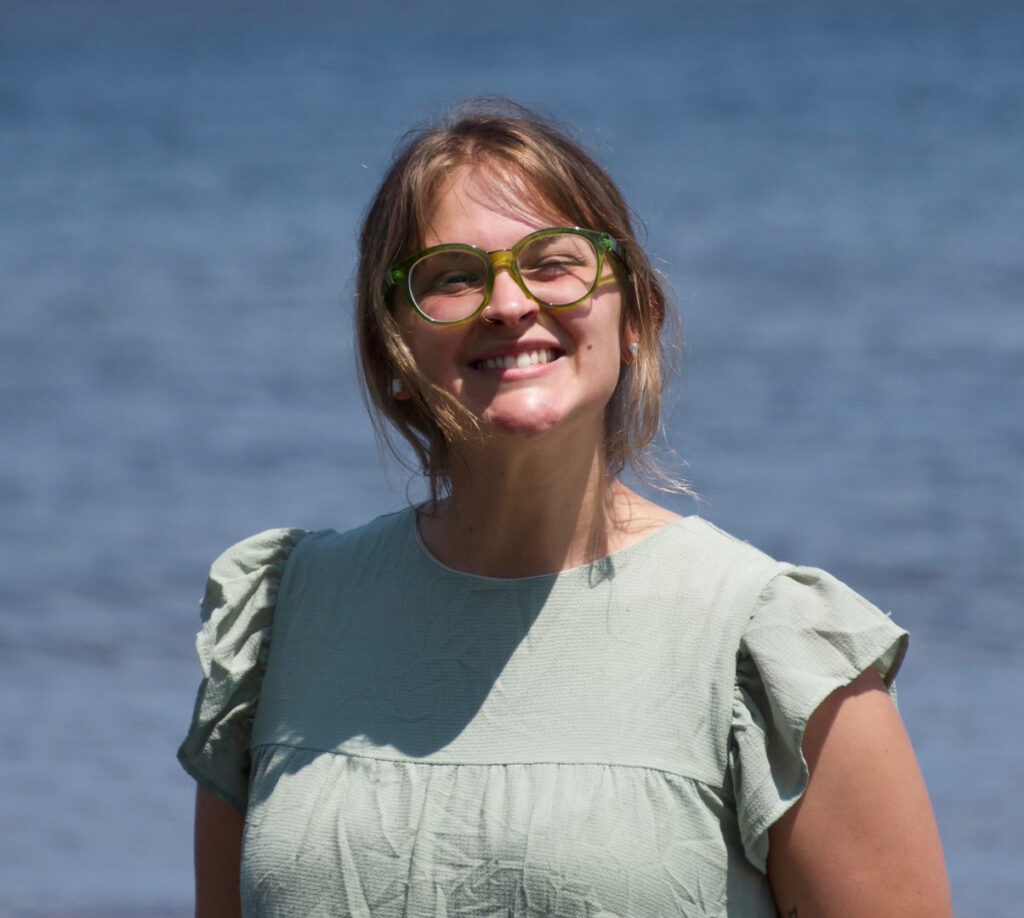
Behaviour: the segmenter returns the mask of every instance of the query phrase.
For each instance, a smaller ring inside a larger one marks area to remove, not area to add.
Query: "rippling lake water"
[[[442,11],[400,3],[14,1],[0,11],[0,511],[0,737],[0,915],[185,915],[191,895],[191,783],[174,761],[198,681],[192,641],[207,565],[227,544],[267,526],[347,527],[402,504],[420,488],[394,467],[385,475],[354,383],[349,304],[356,224],[401,132],[463,96],[510,95],[565,119],[619,180],[646,227],[648,247],[673,285],[687,340],[666,433],[702,501],[672,500],[784,559],[828,567],[913,632],[899,697],[936,805],[960,915],[1019,916],[1024,894],[1019,834],[1024,746],[1011,728],[1021,720],[1024,460],[1024,20],[1016,3],[591,3],[445,4]]]

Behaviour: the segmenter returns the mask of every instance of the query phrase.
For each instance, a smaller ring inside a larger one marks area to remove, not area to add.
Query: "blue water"
[[[442,12],[411,3],[8,1],[0,19],[0,558],[0,914],[184,915],[190,895],[191,784],[172,757],[189,717],[198,674],[191,643],[207,564],[230,542],[267,526],[345,527],[402,504],[421,487],[392,465],[385,476],[354,382],[349,310],[356,224],[401,132],[456,98],[485,93],[509,94],[567,120],[619,180],[647,228],[647,245],[673,286],[686,334],[666,435],[703,500],[671,499],[783,558],[827,567],[888,611],[915,635],[900,685],[901,706],[933,795],[960,915],[1019,916],[1024,898],[1020,663],[1024,557],[1024,18],[1017,3],[588,3],[445,4]]]

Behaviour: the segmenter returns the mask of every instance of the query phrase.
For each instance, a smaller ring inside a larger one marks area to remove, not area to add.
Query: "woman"
[[[825,572],[778,563],[697,518],[682,518],[633,493],[617,476],[628,463],[639,468],[658,425],[665,295],[633,233],[626,204],[602,168],[552,126],[517,107],[482,104],[408,141],[382,185],[363,225],[357,304],[363,382],[380,425],[391,424],[412,446],[432,486],[433,500],[345,534],[278,529],[240,543],[213,564],[198,644],[206,675],[180,759],[199,782],[196,813],[197,915],[742,915],[949,915],[951,909],[941,850],[925,788],[888,690],[904,652],[906,634]]]

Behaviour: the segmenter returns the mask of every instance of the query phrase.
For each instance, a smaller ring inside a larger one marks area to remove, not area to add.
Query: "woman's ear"
[[[634,363],[639,352],[639,336],[632,322],[627,320],[622,332],[622,362],[628,365]]]

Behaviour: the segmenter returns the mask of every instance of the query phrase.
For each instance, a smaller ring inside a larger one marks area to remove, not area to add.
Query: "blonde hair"
[[[441,123],[407,134],[365,215],[360,236],[356,299],[357,347],[364,396],[379,438],[401,459],[389,423],[411,446],[435,498],[450,485],[451,442],[480,432],[476,419],[452,396],[429,383],[415,364],[392,311],[386,279],[389,266],[420,249],[443,183],[455,167],[469,165],[486,168],[494,173],[499,194],[503,184],[535,193],[541,204],[571,224],[611,233],[621,246],[629,274],[624,287],[623,322],[638,346],[634,362],[624,365],[606,412],[604,454],[607,470],[616,475],[628,465],[642,478],[657,486],[679,491],[678,483],[662,472],[645,452],[659,430],[665,355],[661,337],[670,309],[664,287],[634,235],[630,211],[619,190],[604,170],[576,143],[549,121],[509,101],[488,99],[471,101],[451,111]],[[392,385],[399,379],[411,398],[397,400]]]

